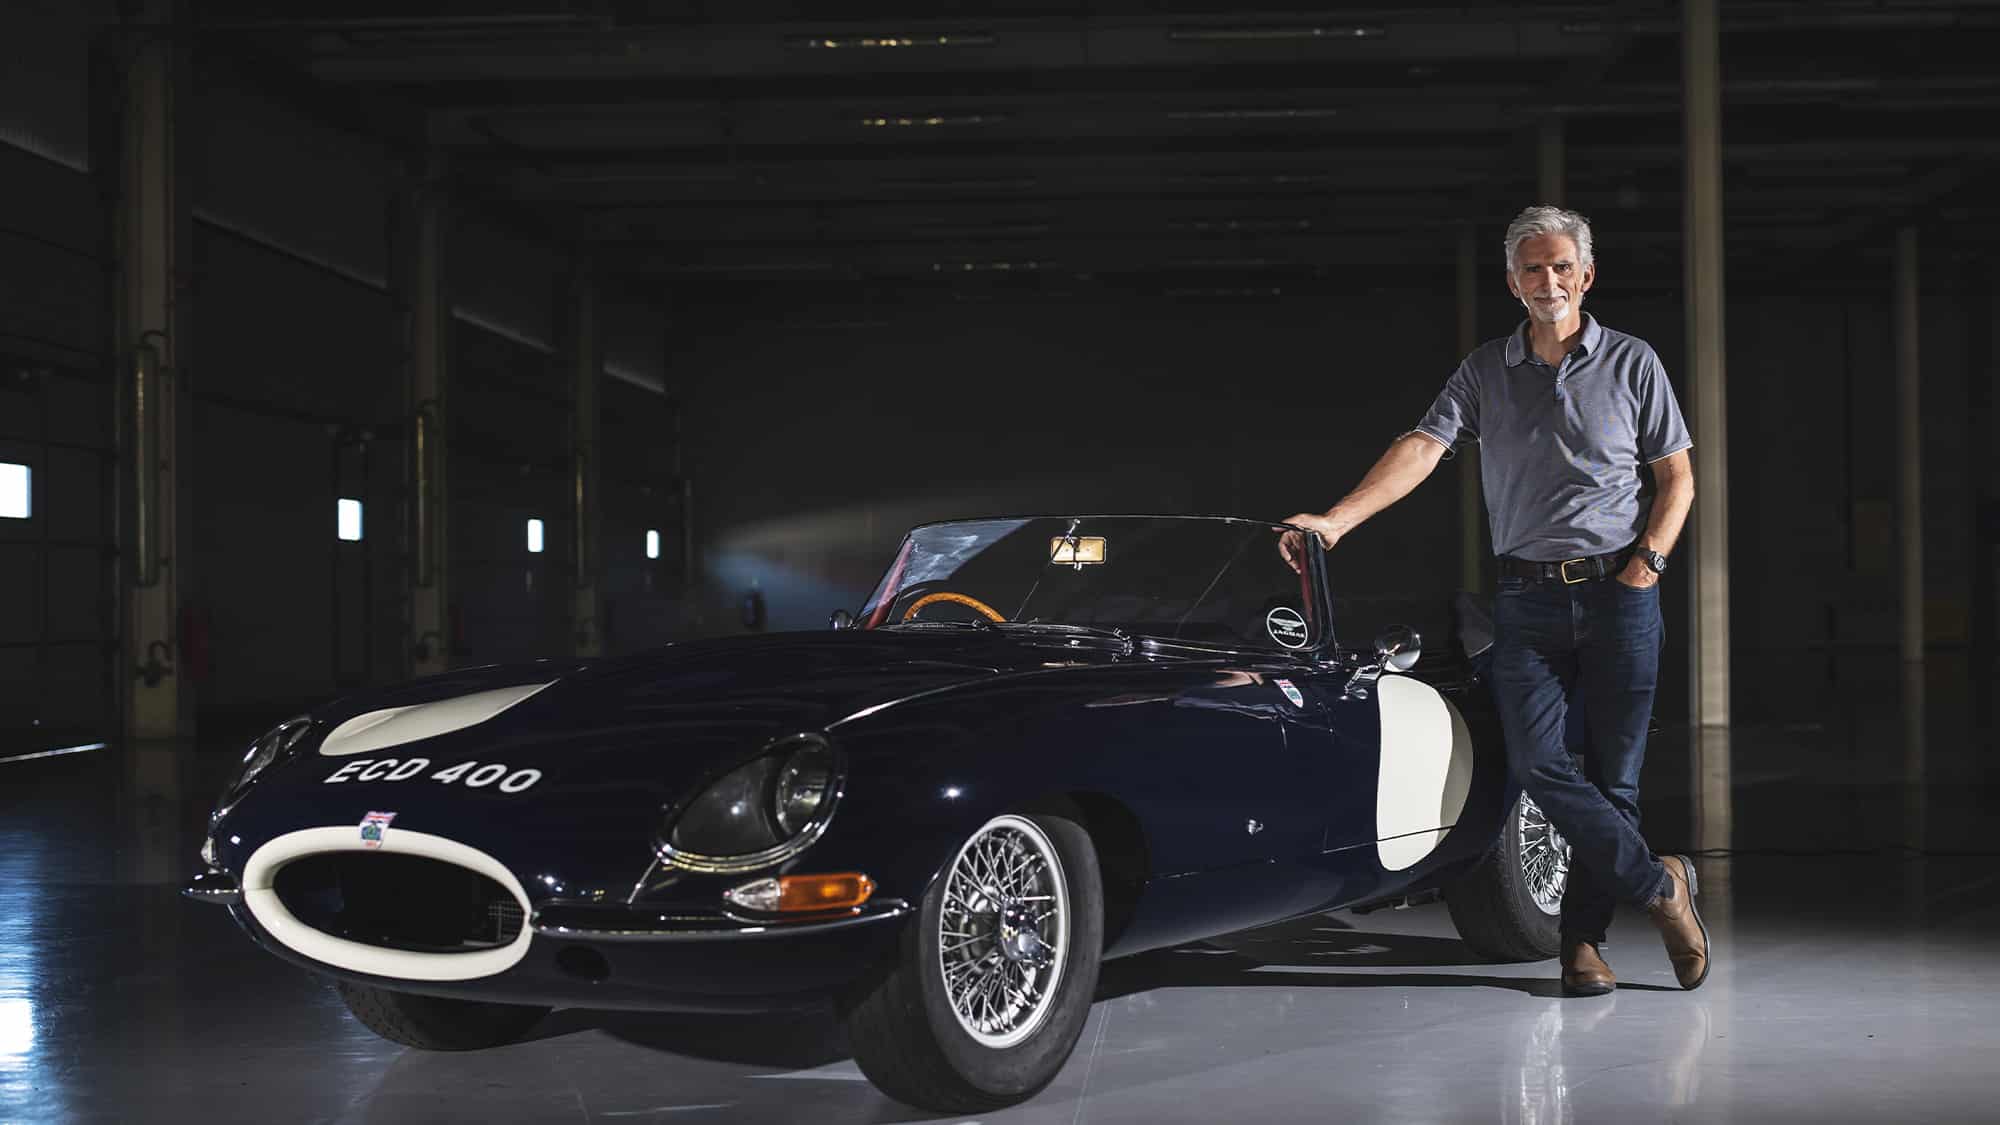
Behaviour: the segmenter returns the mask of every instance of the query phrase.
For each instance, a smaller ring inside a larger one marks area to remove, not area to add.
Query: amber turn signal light
[[[792,875],[754,880],[725,892],[724,899],[737,906],[765,913],[818,912],[859,907],[867,901],[875,888],[873,880],[859,872],[817,875]]]

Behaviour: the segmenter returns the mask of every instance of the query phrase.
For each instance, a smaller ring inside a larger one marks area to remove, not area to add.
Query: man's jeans
[[[1638,790],[1664,632],[1656,585],[1641,591],[1609,577],[1577,584],[1502,577],[1496,601],[1494,659],[1491,674],[1512,773],[1571,846],[1571,863],[1562,905],[1562,938],[1602,943],[1617,900],[1647,906],[1662,890],[1666,874],[1639,832]],[[1579,723],[1577,746],[1585,755],[1580,770],[1565,743],[1566,725]]]

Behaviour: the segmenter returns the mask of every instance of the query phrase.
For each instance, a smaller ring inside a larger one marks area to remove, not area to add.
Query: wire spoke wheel
[[[1570,846],[1538,806],[1524,794],[1518,804],[1518,820],[1522,873],[1536,905],[1543,913],[1552,916],[1559,915],[1570,864]]]
[[[1069,803],[1051,797],[1032,811],[994,815],[937,853],[915,917],[897,938],[897,952],[837,1000],[856,1063],[868,1078],[892,1098],[939,1113],[979,1114],[1020,1103],[1049,1086],[1071,1056],[1091,1011],[1104,939],[1103,876],[1091,834]]]
[[[1068,887],[1054,843],[1031,819],[1009,815],[991,820],[962,847],[950,869],[938,918],[940,967],[950,1006],[961,1028],[979,1044],[994,1048],[1011,1047],[1033,1034],[1047,1018],[1064,973],[1070,914]]]

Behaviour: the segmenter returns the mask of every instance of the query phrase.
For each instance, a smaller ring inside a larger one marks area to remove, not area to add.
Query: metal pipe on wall
[[[696,555],[694,539],[693,489],[691,480],[682,475],[680,485],[682,553],[682,591],[687,604],[691,604],[700,586],[696,569]]]
[[[1684,118],[1687,178],[1683,220],[1687,354],[1692,392],[1693,457],[1698,498],[1691,517],[1693,530],[1690,671],[1691,722],[1697,726],[1726,726],[1731,720],[1730,679],[1730,619],[1727,428],[1725,350],[1722,164],[1718,0],[1686,0],[1683,11],[1683,79],[1686,90]]]
[[[1923,527],[1921,387],[1919,341],[1918,238],[1916,227],[1906,225],[1898,230],[1895,247],[1896,368],[1898,392],[1898,437],[1899,535],[1901,542],[1901,659],[1907,663],[1919,663],[1925,659],[1925,600]]]
[[[160,457],[158,449],[161,388],[161,355],[151,341],[138,344],[131,362],[132,442],[134,555],[131,583],[141,588],[156,586],[160,576]]]
[[[412,419],[413,465],[414,479],[411,501],[412,505],[414,562],[413,584],[421,589],[433,585],[436,561],[434,518],[432,496],[435,480],[433,460],[435,456],[436,403],[425,402],[418,405]]]
[[[328,546],[330,662],[330,682],[337,691],[344,692],[350,688],[342,675],[342,662],[341,545],[342,541],[336,533]],[[345,436],[337,427],[327,426],[330,454],[328,498],[334,502],[330,506],[337,512],[341,493],[341,462]]]
[[[448,413],[450,302],[446,291],[445,256],[447,213],[443,159],[433,154],[419,164],[415,182],[407,189],[398,257],[402,262],[400,303],[406,315],[405,392],[413,434],[409,451],[411,566],[406,605],[409,634],[410,675],[422,676],[447,671],[453,658],[449,608],[448,499],[446,428]]]
[[[565,314],[571,397],[571,509],[573,536],[572,630],[573,655],[581,657],[602,655],[603,649],[599,546],[601,502],[599,455],[601,424],[599,389],[602,363],[597,279],[588,260],[579,259],[568,281]]]

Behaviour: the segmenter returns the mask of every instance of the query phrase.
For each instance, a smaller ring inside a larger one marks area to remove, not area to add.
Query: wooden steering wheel
[[[909,621],[922,609],[934,603],[947,602],[964,605],[974,610],[993,622],[1003,622],[1007,619],[1001,613],[985,603],[968,595],[949,591],[935,591],[921,597],[910,605],[901,618],[902,621]]]

